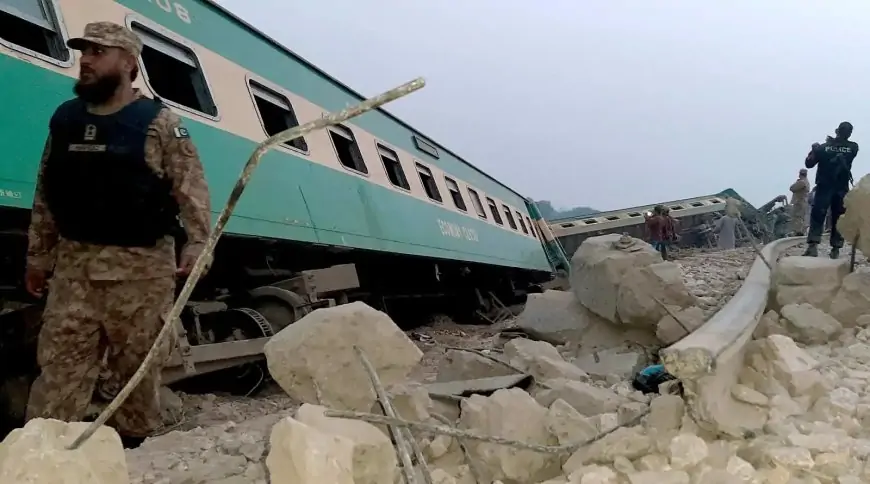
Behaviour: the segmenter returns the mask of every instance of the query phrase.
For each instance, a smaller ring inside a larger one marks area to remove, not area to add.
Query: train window
[[[522,216],[519,211],[516,211],[516,213],[517,219],[522,230],[526,235],[528,235],[528,231],[525,223]]]
[[[191,49],[148,29],[134,21],[131,25],[133,31],[140,37],[143,43],[141,58],[148,82],[157,96],[193,110],[213,117],[217,117],[217,108],[209,90],[205,76],[196,56]]]
[[[467,213],[467,206],[457,184],[454,180],[450,178],[445,176],[446,185],[453,201],[455,206],[460,210]]]
[[[500,215],[495,202],[491,198],[487,197],[486,200],[491,212],[493,216],[494,221],[499,225],[503,225],[503,221]]]
[[[627,214],[629,215],[627,216],[632,217],[640,217],[641,215],[641,213],[637,212],[632,212]]]
[[[605,218],[609,221],[614,221],[619,220],[620,217],[618,216],[609,216]]]
[[[335,125],[328,128],[330,138],[340,162],[344,167],[364,174],[368,174],[368,170],[361,153],[359,147],[351,130],[343,125]]]
[[[467,187],[468,192],[474,206],[480,218],[487,219],[487,216],[479,196],[477,192],[471,188]]]
[[[412,136],[414,142],[417,149],[437,159],[439,156],[438,150],[435,145],[416,135]]]
[[[703,203],[701,202],[692,202],[690,205],[693,207],[702,207],[703,205]]]
[[[383,164],[388,177],[391,183],[396,186],[406,190],[410,190],[410,186],[402,167],[396,152],[378,143],[377,147],[380,158]]]
[[[504,213],[509,225],[512,229],[517,230],[517,226],[511,213],[510,208],[503,204],[502,206]]]
[[[536,227],[533,223],[529,217],[525,217],[528,224],[529,230],[530,230],[533,237],[537,238],[536,229],[535,231]]]
[[[268,136],[272,136],[281,132],[300,125],[290,102],[285,96],[262,85],[253,80],[249,80],[249,86],[263,127]],[[289,147],[305,152],[309,151],[304,137],[299,137],[283,144]]]
[[[0,0],[0,39],[8,43],[32,53],[65,63],[71,61],[71,55],[69,50],[66,46],[58,16],[59,12],[53,0]]]
[[[434,178],[430,169],[417,162],[416,164],[416,168],[423,187],[426,193],[429,198],[438,202],[442,202],[442,198]]]

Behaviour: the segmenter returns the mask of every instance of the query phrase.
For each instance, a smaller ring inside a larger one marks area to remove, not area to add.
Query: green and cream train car
[[[267,337],[315,307],[358,300],[395,313],[424,306],[428,300],[452,298],[449,307],[470,314],[539,289],[565,263],[532,202],[384,110],[362,115],[346,124],[306,135],[267,154],[252,178],[217,249],[212,269],[197,289],[185,320],[186,337],[173,361],[179,373],[170,380],[255,358]],[[39,159],[53,109],[71,96],[78,70],[76,53],[65,47],[66,38],[80,34],[88,21],[107,20],[125,24],[141,36],[145,46],[139,62],[141,74],[135,83],[146,95],[159,97],[182,117],[201,154],[216,211],[222,207],[254,146],[271,134],[357,102],[364,97],[209,0],[0,0],[0,134],[0,221],[3,237],[2,284],[5,300],[27,301],[22,289],[26,233]]]

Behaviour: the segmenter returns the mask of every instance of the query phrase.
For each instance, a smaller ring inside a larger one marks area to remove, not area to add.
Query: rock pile
[[[402,482],[402,465],[384,421],[371,418],[384,415],[355,347],[369,358],[400,418],[429,426],[413,432],[423,459],[412,455],[416,475],[429,473],[434,484],[502,483],[507,484],[750,482],[778,469],[768,457],[753,461],[753,449],[762,446],[715,440],[693,422],[671,384],[658,396],[635,392],[628,380],[648,362],[648,355],[636,345],[660,345],[685,336],[683,326],[698,327],[715,303],[703,300],[702,273],[693,264],[662,262],[639,241],[612,238],[608,246],[593,238],[587,257],[575,257],[575,264],[591,267],[605,281],[599,289],[588,279],[580,292],[549,292],[530,298],[525,317],[533,320],[535,304],[550,312],[539,326],[542,341],[518,338],[508,341],[501,352],[449,350],[426,386],[413,379],[424,353],[384,314],[360,303],[315,311],[273,338],[266,350],[269,371],[287,396],[271,398],[261,417],[234,417],[232,406],[220,398],[183,397],[185,406],[195,400],[197,409],[215,412],[213,417],[196,421],[204,426],[149,439],[140,447],[126,452],[126,464],[114,433],[104,428],[111,448],[75,458],[85,468],[93,458],[128,467],[130,478],[114,480],[87,474],[80,480],[33,480],[42,482],[94,482],[100,484],[147,484],[383,483]],[[433,385],[492,380],[519,373],[533,376],[534,384],[523,378],[485,391],[473,389],[449,397]],[[747,379],[733,390],[778,418],[786,413],[765,390]],[[0,482],[29,465],[18,459],[11,435],[0,447]],[[763,369],[784,378],[783,388],[789,390],[803,380],[780,368],[797,369],[797,363],[776,361]],[[61,448],[63,436],[40,442],[41,448]],[[809,393],[816,396],[829,375],[816,367],[823,379]],[[52,435],[47,429],[60,423],[43,423],[37,431]],[[755,358],[765,358],[773,350],[757,350]],[[513,445],[504,445],[487,436],[514,441]],[[834,457],[826,457],[828,467],[839,465]],[[788,450],[773,452],[787,461]],[[694,278],[683,284],[687,270]],[[732,274],[740,271],[723,263]],[[70,433],[65,427],[54,434]],[[789,396],[801,405],[808,402]]]

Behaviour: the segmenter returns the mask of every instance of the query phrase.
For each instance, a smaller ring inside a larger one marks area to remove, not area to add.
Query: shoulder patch
[[[190,137],[189,133],[187,129],[179,126],[174,128],[174,134],[175,138],[181,139],[188,138]]]

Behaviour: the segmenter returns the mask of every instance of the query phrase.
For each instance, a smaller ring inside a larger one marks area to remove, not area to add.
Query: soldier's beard
[[[116,93],[121,83],[121,76],[119,72],[98,77],[93,83],[84,83],[81,79],[76,83],[73,90],[78,97],[87,103],[99,105],[108,102]]]

